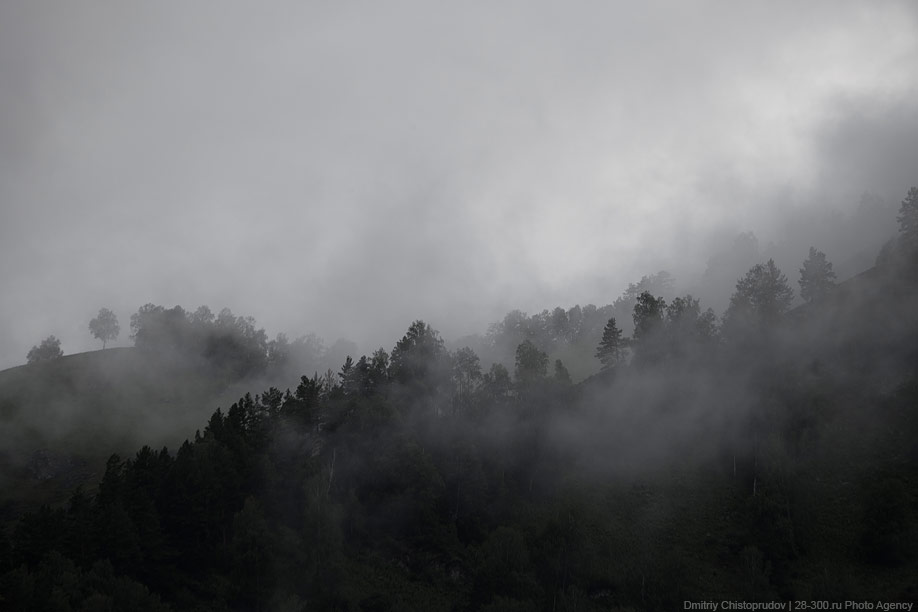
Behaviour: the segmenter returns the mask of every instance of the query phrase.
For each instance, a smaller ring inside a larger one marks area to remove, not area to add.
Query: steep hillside
[[[918,434],[918,283],[898,269],[882,265],[837,286],[804,307],[774,312],[765,297],[790,293],[782,275],[761,276],[779,283],[737,283],[737,296],[719,326],[691,299],[664,300],[642,291],[634,307],[635,333],[625,341],[611,334],[602,344],[615,349],[602,372],[578,384],[549,369],[549,354],[532,340],[593,350],[592,331],[561,333],[573,317],[511,314],[491,337],[491,348],[521,337],[512,367],[483,368],[473,349],[448,350],[437,330],[416,320],[389,354],[383,349],[292,385],[269,380],[264,371],[291,371],[280,350],[266,350],[261,376],[240,377],[232,350],[187,352],[198,345],[162,327],[147,339],[151,348],[90,353],[0,372],[6,457],[0,548],[0,593],[14,609],[43,609],[56,592],[77,609],[100,597],[114,598],[122,609],[390,609],[623,609],[674,610],[687,601],[914,601],[918,559],[918,455],[914,441]],[[755,266],[743,281],[756,280],[769,266]]]
[[[4,515],[14,511],[9,505],[27,501],[50,501],[67,494],[77,484],[92,484],[101,474],[105,459],[113,452],[128,452],[143,444],[174,448],[201,426],[217,406],[227,406],[251,387],[259,388],[262,382],[253,380],[233,380],[223,372],[200,360],[132,348],[114,348],[66,356],[56,360],[20,366],[0,372],[0,492],[0,508],[6,508]]]

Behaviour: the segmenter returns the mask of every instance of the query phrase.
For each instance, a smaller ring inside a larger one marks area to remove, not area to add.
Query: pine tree
[[[421,320],[417,320],[411,324],[407,332],[392,351],[390,359],[390,377],[401,383],[407,383],[411,381],[422,381],[431,375],[442,374],[441,370],[446,364],[447,353],[444,347],[444,342],[437,331]]]
[[[601,341],[597,348],[596,356],[602,364],[602,369],[604,370],[612,368],[620,362],[623,356],[624,348],[624,343],[621,330],[617,327],[615,318],[611,317],[604,328]]]
[[[744,277],[737,282],[736,288],[724,317],[724,326],[729,334],[749,326],[770,327],[789,309],[794,297],[793,291],[788,284],[786,277],[778,268],[770,258],[766,264],[758,264],[751,268]]]

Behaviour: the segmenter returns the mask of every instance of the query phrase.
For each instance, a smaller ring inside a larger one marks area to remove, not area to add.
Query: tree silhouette
[[[37,362],[54,360],[63,356],[63,353],[60,347],[60,340],[53,335],[51,335],[43,340],[39,346],[33,346],[27,355],[27,363],[31,364]]]
[[[899,225],[899,230],[903,240],[907,248],[912,251],[918,251],[918,187],[912,187],[901,204],[900,210],[897,218]]]
[[[482,378],[480,359],[470,347],[463,347],[457,351],[453,356],[452,373],[455,384],[457,403],[461,405],[467,404],[471,393]]]
[[[491,365],[490,371],[483,375],[483,387],[486,393],[492,398],[505,398],[509,393],[511,389],[511,381],[509,372],[503,364],[497,363]]]
[[[93,336],[103,342],[103,351],[106,347],[107,341],[116,339],[120,332],[120,327],[116,315],[110,310],[106,308],[102,308],[96,317],[89,322],[89,329]]]
[[[569,371],[560,359],[556,359],[554,363],[554,377],[555,381],[563,385],[570,385],[572,381]]]
[[[663,270],[649,276],[644,276],[636,283],[630,283],[622,295],[615,300],[612,305],[612,311],[621,325],[627,326],[627,317],[633,314],[635,306],[638,302],[640,296],[645,292],[654,295],[661,296],[665,299],[673,295],[675,280],[669,272]],[[624,334],[625,329],[620,327]]]
[[[615,317],[611,317],[608,321],[603,331],[603,334],[595,355],[601,361],[603,370],[610,369],[620,362],[624,353],[624,342],[621,331],[617,326]]]
[[[633,335],[635,339],[639,341],[643,340],[661,327],[664,321],[664,317],[666,306],[666,301],[662,298],[655,298],[651,293],[644,291],[638,297],[633,312],[634,331]]]
[[[632,343],[634,350],[633,364],[641,366],[659,362],[666,357],[665,335],[666,325],[665,317],[667,306],[665,300],[661,297],[655,297],[650,293],[644,290],[638,297],[633,309],[632,315],[634,326]]]
[[[515,371],[515,376],[518,382],[522,384],[528,384],[540,379],[544,379],[547,375],[547,369],[549,360],[547,354],[540,350],[529,340],[526,340],[516,348]]]
[[[676,297],[666,308],[666,350],[670,358],[684,358],[690,352],[705,346],[709,348],[717,336],[716,321],[716,316],[711,308],[701,311],[700,301],[689,294],[683,297]]]
[[[435,388],[442,382],[441,378],[449,378],[448,354],[444,346],[444,342],[437,331],[420,319],[410,325],[407,332],[394,348],[390,357],[390,377],[401,384],[413,383]]]
[[[736,291],[732,296],[725,317],[725,325],[729,330],[752,324],[767,326],[772,324],[788,310],[793,299],[793,291],[788,284],[786,276],[778,269],[773,260],[769,259],[766,264],[758,264],[751,268],[744,277],[737,282]]]
[[[800,270],[801,277],[798,282],[801,288],[801,296],[806,302],[811,302],[824,296],[835,284],[836,275],[832,269],[832,264],[826,260],[826,254],[810,246],[808,257]]]

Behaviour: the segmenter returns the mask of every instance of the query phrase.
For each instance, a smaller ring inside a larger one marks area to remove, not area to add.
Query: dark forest
[[[677,610],[687,601],[916,601],[918,589],[918,190],[912,189],[901,206],[899,235],[885,246],[871,270],[838,283],[824,254],[813,248],[800,270],[801,305],[792,308],[792,282],[769,259],[740,278],[722,317],[690,295],[665,298],[652,292],[666,277],[645,278],[614,304],[509,314],[473,346],[450,349],[432,325],[416,319],[390,351],[345,356],[335,369],[322,369],[308,338],[270,340],[249,318],[147,304],[130,321],[135,347],[96,352],[170,366],[178,381],[194,374],[224,386],[278,382],[214,410],[174,449],[142,442],[126,454],[110,454],[99,472],[61,480],[53,468],[43,481],[54,493],[47,504],[5,500],[0,548],[0,608],[12,610]],[[48,382],[69,358],[36,348],[22,374]],[[8,427],[25,418],[6,386],[2,417]],[[120,446],[103,435],[88,444]],[[599,373],[581,375],[590,359]]]

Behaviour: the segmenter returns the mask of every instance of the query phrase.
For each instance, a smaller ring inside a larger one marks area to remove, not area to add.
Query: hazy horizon
[[[66,354],[100,348],[86,326],[102,306],[116,311],[123,331],[114,346],[130,345],[129,316],[146,302],[193,309],[202,304],[253,316],[270,335],[318,333],[329,345],[340,336],[357,342],[362,351],[392,347],[413,319],[422,318],[449,338],[481,332],[508,311],[610,303],[641,276],[668,269],[681,291],[706,292],[720,301],[737,276],[705,280],[705,269],[742,232],[754,232],[761,257],[774,256],[796,290],[797,270],[810,245],[825,251],[843,279],[869,264],[879,244],[895,233],[895,209],[918,177],[918,5],[904,1],[728,4],[724,2],[554,5],[542,2],[436,7],[408,1],[389,6],[281,3],[255,10],[240,3],[132,5],[98,2],[73,5],[15,1],[0,4],[0,263],[0,369],[23,364],[29,348],[54,333]]]

